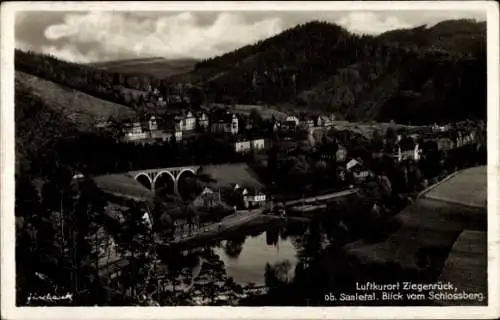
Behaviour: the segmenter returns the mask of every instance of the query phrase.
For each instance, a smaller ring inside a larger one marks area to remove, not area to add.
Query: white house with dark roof
[[[289,124],[293,123],[296,126],[298,126],[300,122],[298,117],[294,115],[290,115],[285,118],[285,122]]]
[[[234,192],[241,198],[244,208],[248,209],[249,208],[261,207],[261,206],[265,205],[267,199],[266,194],[257,188],[249,187],[242,187],[235,183],[234,188]]]
[[[397,152],[396,156],[399,162],[410,159],[416,161],[420,161],[422,153],[422,149],[418,142],[414,138],[410,137],[407,137],[400,140],[397,144]]]
[[[365,180],[369,177],[370,173],[362,164],[360,160],[356,159],[351,159],[346,165],[346,171],[351,172],[356,180],[360,181]]]

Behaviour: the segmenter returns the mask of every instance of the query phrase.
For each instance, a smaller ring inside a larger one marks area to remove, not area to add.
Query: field
[[[256,174],[248,165],[243,163],[241,164],[229,164],[217,165],[203,166],[200,170],[205,174],[207,174],[217,181],[216,184],[217,187],[228,187],[233,184],[237,184],[243,187],[247,187],[260,188],[264,185],[259,181]]]
[[[465,230],[485,231],[486,227],[486,216],[484,202],[482,207],[466,206],[461,201],[449,201],[444,195],[449,196],[457,192],[457,196],[465,197],[469,195],[471,201],[487,191],[485,183],[481,183],[485,177],[484,167],[479,167],[466,170],[452,178],[439,184],[428,192],[442,195],[441,199],[428,197],[426,193],[414,203],[397,215],[387,224],[390,231],[386,238],[377,242],[367,240],[360,240],[343,247],[349,256],[353,256],[362,263],[373,263],[381,265],[390,262],[395,262],[406,270],[417,272],[421,270],[415,257],[422,251],[434,252],[435,263],[433,272],[438,272],[444,265],[445,260],[460,233]]]
[[[455,285],[459,291],[464,290],[469,292],[486,293],[487,289],[487,247],[486,243],[487,239],[485,232],[472,231],[468,230],[461,233],[454,245],[446,262],[441,275],[438,280],[444,282],[449,281]]]
[[[445,223],[446,219],[437,215],[434,220],[437,224],[433,224],[431,215],[435,213],[427,211],[423,208],[414,207],[406,210],[405,215],[426,215],[426,211],[431,214],[425,217],[426,222],[422,224],[414,223],[408,223],[401,225],[397,231],[390,234],[387,238],[380,242],[373,242],[369,240],[361,240],[345,246],[344,248],[348,255],[353,256],[363,265],[369,266],[374,264],[383,265],[391,262],[395,262],[405,270],[412,272],[419,272],[420,269],[416,258],[420,250],[431,247],[436,251],[441,251],[441,255],[435,258],[439,258],[438,265],[442,266],[449,250],[455,241],[459,233],[459,226],[455,225],[450,227]],[[397,217],[394,221],[403,220],[401,217]],[[439,273],[439,268],[432,271]]]
[[[142,74],[156,77],[160,79],[188,72],[192,70],[197,60],[189,59],[178,59],[170,60],[160,57],[155,58],[149,58],[115,61],[104,62],[92,64],[94,65],[92,66],[105,70],[116,72],[135,74]]]
[[[424,194],[424,197],[443,201],[456,203],[469,206],[486,208],[487,198],[487,171],[485,166],[463,170],[449,179],[439,184]]]
[[[134,111],[126,106],[106,101],[72,89],[69,89],[49,81],[16,70],[15,75],[16,81],[25,87],[57,112],[63,114],[84,130],[94,126],[96,122],[105,120],[112,118],[119,120],[136,115]]]
[[[150,200],[153,198],[153,194],[149,190],[143,186],[132,177],[125,173],[121,174],[113,174],[94,177],[94,180],[96,184],[103,192],[111,194],[115,196],[124,197],[135,199],[139,201],[144,200]]]

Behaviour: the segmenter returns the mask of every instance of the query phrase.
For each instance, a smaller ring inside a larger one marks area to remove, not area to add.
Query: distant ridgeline
[[[199,61],[189,79],[198,85],[204,85],[208,100],[221,101],[227,99],[242,104],[298,105],[304,108],[328,111],[350,120],[374,119],[380,121],[392,120],[402,123],[420,124],[469,118],[486,118],[486,23],[469,20],[449,20],[429,28],[425,26],[409,29],[389,31],[378,36],[354,35],[338,25],[322,22],[312,22],[297,26],[271,38],[217,57]]]

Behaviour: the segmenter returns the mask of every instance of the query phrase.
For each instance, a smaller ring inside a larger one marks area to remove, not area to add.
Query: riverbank
[[[212,252],[205,252],[202,256],[198,257],[198,262],[194,268],[185,267],[175,279],[162,281],[161,285],[163,289],[163,296],[162,305],[206,306],[209,305],[226,305],[235,306],[239,305],[240,300],[259,295],[266,294],[268,290],[264,287],[256,287],[251,284],[243,286],[235,283],[233,279],[227,275],[223,262],[220,257]]]

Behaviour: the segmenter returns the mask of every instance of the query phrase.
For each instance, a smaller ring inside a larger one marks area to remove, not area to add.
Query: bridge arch
[[[196,175],[196,171],[190,168],[185,168],[180,171],[177,175],[176,180],[176,192],[179,196],[184,197],[183,191],[187,189],[184,188],[187,186],[184,181],[183,178],[191,177],[195,177]]]
[[[148,189],[153,191],[154,183],[150,176],[147,174],[143,172],[142,172],[135,175],[134,179],[146,187]]]
[[[194,176],[196,175],[196,171],[190,168],[185,168],[183,169],[178,173],[176,179],[174,179],[178,182],[180,180],[181,176],[187,172],[188,172],[194,175]]]
[[[174,195],[177,191],[177,180],[175,176],[170,171],[166,170],[162,170],[156,174],[152,181],[152,184],[154,188],[154,190],[157,190],[160,186],[159,182],[160,183],[163,179],[162,178],[166,177],[169,181],[172,187],[170,188],[169,189],[170,193],[174,193]],[[167,189],[169,185],[170,184],[167,184]]]

